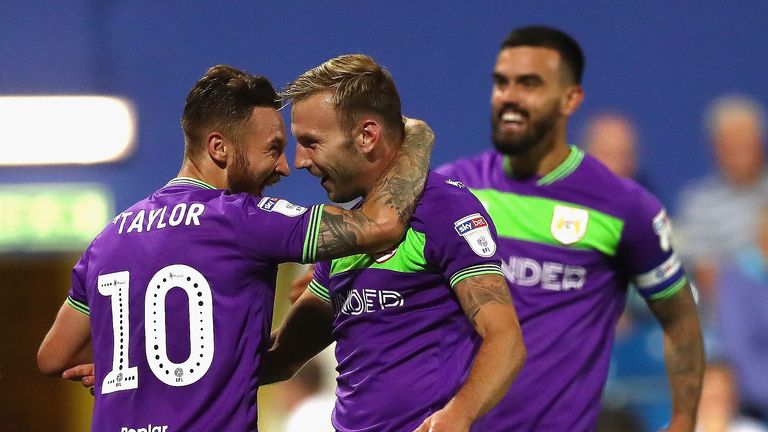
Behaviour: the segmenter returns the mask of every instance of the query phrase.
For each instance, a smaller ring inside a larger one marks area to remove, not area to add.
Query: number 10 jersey
[[[260,361],[269,343],[277,263],[289,261],[314,262],[321,207],[304,208],[280,199],[228,193],[191,178],[178,178],[117,216],[94,240],[74,268],[67,304],[90,316],[97,385],[92,430],[110,432],[257,431],[256,399]]]

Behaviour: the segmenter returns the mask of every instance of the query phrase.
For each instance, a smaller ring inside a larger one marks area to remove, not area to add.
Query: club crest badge
[[[378,255],[374,255],[374,258],[375,262],[380,264],[385,262],[392,258],[396,254],[397,250],[397,247],[394,247],[393,249],[387,252]]]
[[[571,245],[583,239],[586,233],[589,216],[588,211],[584,209],[564,206],[560,205],[556,205],[554,209],[551,224],[550,231],[553,237],[564,245]]]
[[[454,225],[456,232],[467,241],[475,254],[482,257],[489,257],[493,256],[496,250],[496,244],[490,232],[489,225],[482,215],[476,213],[465,217],[455,222]]]

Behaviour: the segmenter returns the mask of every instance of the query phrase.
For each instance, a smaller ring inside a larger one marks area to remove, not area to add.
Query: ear
[[[213,131],[207,135],[205,143],[207,152],[211,159],[219,166],[225,166],[228,159],[229,145],[223,134],[217,131]]]
[[[376,119],[369,118],[362,120],[360,125],[361,131],[359,136],[360,140],[359,147],[362,153],[367,154],[371,153],[376,147],[382,134],[381,126]]]
[[[562,100],[560,110],[562,115],[569,116],[575,112],[582,102],[584,98],[584,94],[583,89],[580,85],[571,85],[567,91],[564,99]]]

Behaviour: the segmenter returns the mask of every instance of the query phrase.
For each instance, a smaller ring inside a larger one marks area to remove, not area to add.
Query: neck
[[[209,162],[201,162],[185,156],[180,170],[176,177],[187,177],[196,179],[204,182],[218,189],[227,189],[227,185],[225,172]]]
[[[534,175],[542,177],[550,173],[565,161],[570,154],[570,148],[567,143],[564,123],[561,127],[557,126],[528,152],[520,155],[508,155],[511,171],[515,176],[528,177]]]
[[[380,179],[387,174],[398,157],[401,146],[393,143],[381,143],[386,144],[378,147],[366,157],[366,165],[365,169],[360,171],[363,179],[362,185],[363,191],[362,196],[364,200],[372,193],[377,186]]]

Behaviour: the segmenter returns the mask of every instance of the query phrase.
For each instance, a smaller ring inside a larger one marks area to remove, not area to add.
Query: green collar
[[[177,177],[168,182],[165,186],[180,185],[193,186],[204,189],[217,189],[201,180],[189,177]]]
[[[560,165],[537,181],[537,186],[542,186],[551,184],[561,179],[566,177],[577,169],[584,157],[584,152],[575,146],[571,145],[569,155]],[[510,157],[508,155],[504,155],[503,160],[503,168],[506,175],[510,177],[512,176],[512,169]]]

